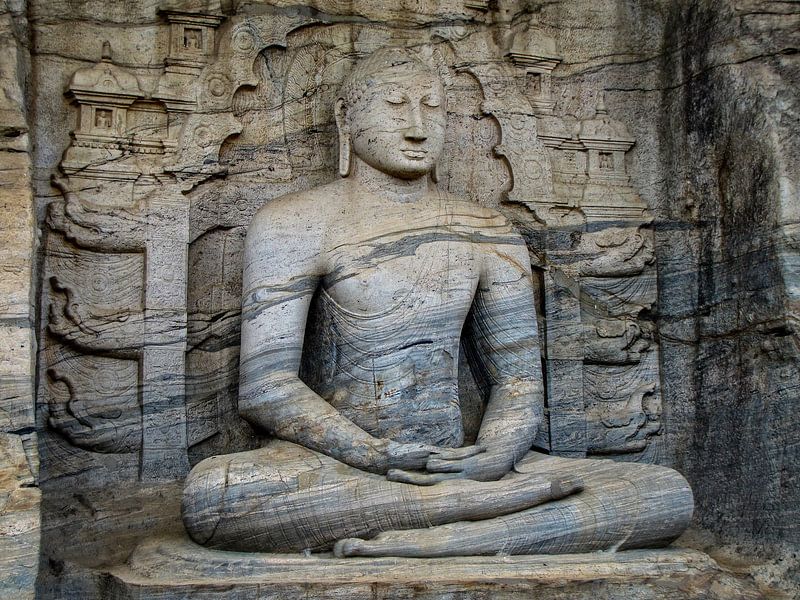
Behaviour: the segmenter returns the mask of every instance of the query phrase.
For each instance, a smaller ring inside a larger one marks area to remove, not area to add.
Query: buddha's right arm
[[[280,438],[322,453],[362,470],[384,474],[390,469],[422,469],[434,447],[418,444],[401,444],[387,439],[374,437],[356,425],[307,386],[298,376],[305,325],[305,317],[313,292],[309,292],[275,304],[268,302],[249,303],[245,300],[242,317],[242,349],[240,363],[239,413],[252,424]]]
[[[322,262],[320,236],[314,234],[317,224],[304,216],[306,211],[268,211],[263,208],[251,225],[245,245],[241,339],[239,413],[250,423],[280,438],[325,454],[360,469],[382,473],[403,463],[406,468],[422,468],[429,452],[372,436],[349,420],[301,381],[298,375],[309,306],[324,270]]]
[[[357,468],[378,473],[385,473],[389,467],[387,458],[388,440],[376,438],[365,432],[352,423],[305,385],[294,372],[278,369],[272,360],[266,361],[264,356],[255,355],[242,360],[241,364],[239,410],[241,416],[260,429],[265,430],[277,437],[328,455]],[[272,359],[282,360],[280,356],[273,355]]]

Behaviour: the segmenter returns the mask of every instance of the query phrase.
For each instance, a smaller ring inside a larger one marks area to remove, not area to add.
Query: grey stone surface
[[[465,1],[407,3],[316,1],[300,8],[291,2],[78,2],[35,0],[3,3],[0,112],[3,136],[3,254],[0,406],[3,430],[19,438],[31,475],[7,480],[33,498],[9,524],[33,524],[39,444],[41,463],[43,546],[40,577],[42,597],[88,597],[94,578],[74,575],[70,565],[122,562],[138,541],[157,529],[180,528],[178,504],[183,474],[207,456],[257,448],[265,440],[236,413],[244,229],[264,201],[332,181],[337,167],[331,99],[354,57],[390,43],[432,44],[447,70],[448,126],[438,188],[505,214],[527,241],[537,297],[547,406],[536,448],[572,457],[597,455],[673,466],[686,475],[696,493],[698,537],[688,541],[790,594],[798,589],[797,434],[793,409],[798,395],[797,99],[798,13],[794,3],[757,0],[497,2]],[[462,360],[459,379],[466,442],[474,442],[481,413],[480,392]],[[34,565],[27,548],[19,552],[27,579],[1,578],[29,597]],[[45,238],[34,255],[35,217]],[[93,89],[107,69],[116,83]],[[15,538],[31,549],[37,533]],[[545,300],[561,296],[566,312]],[[605,126],[613,139],[596,134]]]
[[[453,596],[470,600],[493,598],[512,600],[535,596],[556,599],[630,598],[635,599],[754,599],[766,597],[754,584],[737,580],[704,554],[687,550],[638,551],[581,555],[428,559],[338,559],[322,556],[313,557],[251,554],[245,556],[204,549],[186,540],[170,539],[140,547],[127,564],[109,571],[106,586],[108,599],[169,599],[191,588],[193,597],[204,599],[230,598],[254,600],[307,598],[311,593],[314,598],[390,599],[395,598],[435,599]]]
[[[32,190],[30,127],[30,107],[27,101],[27,83],[31,75],[28,26],[25,1],[4,0],[0,5],[0,595],[11,600],[32,598],[38,566],[40,519],[39,507],[37,435],[34,426],[34,394],[36,342],[35,337],[35,249],[37,241]]]
[[[673,14],[672,35],[697,40],[679,54],[674,66],[678,87],[664,99],[665,113],[678,127],[685,145],[665,144],[663,153],[674,166],[665,172],[671,189],[682,187],[683,205],[664,212],[674,224],[691,224],[685,234],[665,223],[663,238],[679,241],[688,257],[663,262],[660,321],[669,328],[661,337],[674,339],[664,357],[664,382],[678,395],[689,394],[694,400],[688,414],[674,416],[680,432],[674,444],[688,444],[689,451],[676,455],[680,463],[698,483],[699,523],[732,539],[798,543],[797,494],[798,439],[790,406],[798,393],[797,272],[790,267],[798,252],[790,241],[798,221],[798,145],[792,131],[798,131],[797,65],[798,25],[800,17],[796,6],[754,2],[700,6]],[[687,351],[695,364],[690,381],[671,357]],[[689,288],[693,297],[666,300],[673,288]],[[680,207],[688,218],[676,218]],[[678,403],[678,412],[690,408]]]
[[[204,460],[189,474],[183,504],[183,520],[193,540],[213,548],[285,552],[334,549],[337,556],[425,556],[562,553],[658,546],[677,538],[688,524],[693,506],[690,488],[678,473],[660,467],[529,455],[545,413],[535,298],[528,248],[502,214],[444,194],[434,186],[446,135],[446,91],[432,67],[410,49],[391,47],[373,52],[353,65],[335,98],[335,116],[339,145],[339,181],[269,201],[253,218],[245,241],[239,411],[250,423],[282,440],[252,451]],[[643,396],[655,388],[644,369],[612,374],[618,386],[605,385],[601,367],[587,368],[589,394],[579,385],[577,413],[590,413],[581,401],[593,391],[599,399],[597,424],[611,429],[630,424],[612,450],[626,450],[642,424]],[[627,266],[643,249],[645,237],[633,230],[608,229],[592,236],[581,269],[597,275],[638,275],[651,252],[637,265]],[[484,392],[485,406],[474,445],[462,446],[465,436],[458,395],[459,347]],[[606,118],[584,122],[582,131],[591,141],[627,139],[624,129]],[[580,354],[581,337],[560,336],[548,349],[554,354]],[[611,182],[620,177],[612,163],[596,165],[591,149],[588,160]],[[535,127],[535,122],[520,118],[511,127],[518,135]],[[550,430],[573,435],[564,423],[554,422]],[[561,381],[577,381],[565,370],[556,377]],[[610,436],[593,440],[603,450]],[[624,362],[639,363],[642,357],[626,355]],[[555,303],[576,307],[565,295]],[[598,257],[598,247],[614,248]]]

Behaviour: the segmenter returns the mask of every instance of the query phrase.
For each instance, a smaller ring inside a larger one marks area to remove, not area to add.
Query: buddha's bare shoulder
[[[340,180],[331,183],[322,185],[306,190],[290,193],[267,201],[258,211],[251,222],[249,229],[251,233],[261,231],[286,231],[287,226],[297,234],[301,235],[305,232],[317,231],[326,227],[330,217],[338,212],[346,199],[346,193]]]
[[[497,210],[460,197],[447,195],[443,196],[442,200],[453,219],[457,223],[473,227],[484,233],[492,232],[519,238],[519,234],[507,218]]]

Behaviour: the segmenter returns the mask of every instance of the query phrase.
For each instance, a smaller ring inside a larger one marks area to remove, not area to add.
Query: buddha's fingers
[[[486,448],[479,445],[475,445],[456,448],[441,448],[431,453],[431,459],[448,460],[458,460],[471,457],[485,452]]]
[[[387,480],[394,482],[403,483],[420,486],[430,486],[447,480],[460,479],[464,479],[460,473],[428,473],[412,471],[408,471],[400,469],[390,469],[387,474]]]
[[[448,459],[436,459],[432,458],[427,461],[426,468],[428,471],[436,473],[455,473],[463,470],[463,464],[462,459],[446,460]]]

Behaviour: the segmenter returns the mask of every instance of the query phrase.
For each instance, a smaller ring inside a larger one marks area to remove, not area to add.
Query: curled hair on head
[[[375,82],[375,75],[391,69],[395,69],[408,72],[423,71],[435,73],[433,69],[418,58],[416,54],[407,48],[397,47],[388,47],[377,50],[357,62],[342,84],[339,95],[349,106],[353,106],[362,96],[366,90]]]

